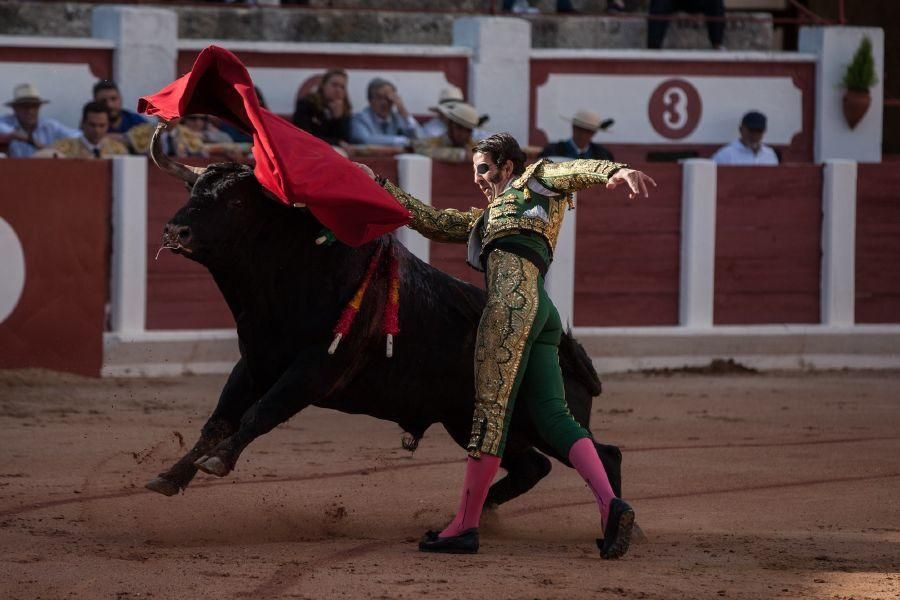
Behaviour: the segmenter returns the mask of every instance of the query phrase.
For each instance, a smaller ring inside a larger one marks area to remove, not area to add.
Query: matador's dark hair
[[[473,152],[488,154],[497,165],[501,166],[508,160],[512,161],[513,165],[513,175],[518,175],[524,173],[526,157],[515,138],[510,133],[499,133],[488,137],[478,142],[473,148]]]

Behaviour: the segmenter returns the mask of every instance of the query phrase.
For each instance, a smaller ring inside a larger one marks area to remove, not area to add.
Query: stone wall
[[[309,7],[265,7],[173,6],[159,3],[179,14],[179,37],[193,39],[252,40],[354,43],[383,43],[451,45],[453,22],[460,13],[422,13],[411,10],[382,11],[362,9],[350,10]],[[550,13],[527,17],[532,23],[532,46],[538,48],[644,48],[646,41],[646,21],[633,15],[622,19],[590,14],[565,17]],[[75,37],[90,37],[91,13],[95,5],[87,3],[2,2],[0,6],[0,34]],[[757,21],[729,21],[726,31],[725,45],[732,50],[770,50],[773,44],[773,26],[766,13],[751,13]],[[666,47],[684,49],[709,49],[704,24],[694,21],[674,22],[666,41]],[[458,10],[483,11],[484,1],[466,0],[458,3]],[[536,3],[550,12],[554,3],[541,1]],[[403,1],[391,4],[401,8],[407,8]],[[311,0],[311,4],[328,4],[324,1]]]

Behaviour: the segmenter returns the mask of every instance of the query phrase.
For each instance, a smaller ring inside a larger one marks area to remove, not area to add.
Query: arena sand
[[[201,473],[183,495],[167,498],[145,490],[143,484],[187,450],[213,407],[224,376],[198,376],[169,379],[93,379],[36,371],[0,371],[0,599],[404,598],[748,598],[897,599],[900,595],[900,373],[748,374],[648,374],[604,377],[605,392],[595,403],[592,427],[598,439],[621,445],[625,454],[624,488],[646,536],[622,561],[601,561],[593,546],[600,526],[591,495],[574,472],[558,464],[534,490],[487,515],[482,523],[482,552],[474,556],[424,555],[415,546],[423,530],[444,525],[455,509],[465,456],[440,427],[430,430],[413,456],[400,448],[400,429],[392,423],[311,408],[247,448],[233,474],[220,480]]]

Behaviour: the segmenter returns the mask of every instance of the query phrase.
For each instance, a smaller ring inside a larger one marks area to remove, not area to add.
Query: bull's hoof
[[[220,458],[214,456],[212,457],[203,457],[199,459],[194,464],[198,469],[208,474],[222,477],[228,474],[230,470]]]
[[[156,477],[145,485],[146,488],[152,491],[168,496],[173,496],[177,494],[181,491],[180,487],[176,484],[162,477]]]

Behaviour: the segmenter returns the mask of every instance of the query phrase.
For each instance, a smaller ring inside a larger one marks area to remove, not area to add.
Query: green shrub
[[[861,42],[851,61],[847,66],[842,82],[845,88],[856,91],[867,91],[879,81],[875,73],[874,58],[870,39],[866,36]]]

